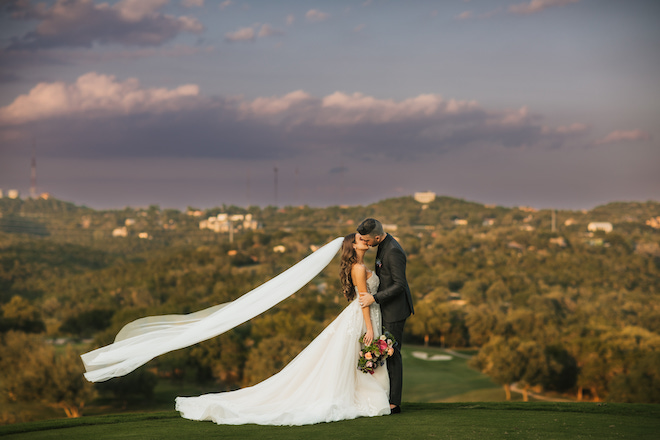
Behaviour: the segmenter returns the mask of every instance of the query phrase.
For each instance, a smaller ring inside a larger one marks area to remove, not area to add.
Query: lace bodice
[[[379,304],[373,302],[370,307],[370,316],[374,333],[374,337],[377,338],[380,336],[382,329],[382,321],[380,308]],[[367,286],[367,290],[369,294],[374,295],[378,291],[379,283],[379,279],[375,272],[372,272],[370,277],[366,281]],[[357,287],[355,287],[357,293],[356,300],[359,296],[359,293]]]

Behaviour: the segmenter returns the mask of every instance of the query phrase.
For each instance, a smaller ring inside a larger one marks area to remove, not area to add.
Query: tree
[[[262,339],[260,343],[251,350],[247,358],[244,373],[244,385],[253,385],[262,381],[278,372],[303,350],[307,344],[297,339],[293,339],[282,335],[279,335],[268,338]]]
[[[45,331],[45,326],[40,313],[39,309],[32,304],[26,299],[15,294],[8,303],[2,305],[1,309],[2,313],[0,316],[0,332],[9,330],[13,330],[31,333],[40,333]]]
[[[140,397],[150,400],[153,396],[154,390],[158,380],[157,376],[152,372],[144,368],[140,368],[124,376],[114,378],[104,382],[98,383],[97,386],[100,391],[109,391],[117,398],[121,400],[125,407],[129,398]]]
[[[548,372],[548,365],[543,346],[535,341],[528,340],[521,341],[516,350],[519,355],[521,362],[520,368],[521,372],[519,379],[519,383],[522,387],[523,395],[523,401],[527,402],[529,400],[528,396],[528,392],[531,387],[541,384],[546,379]]]
[[[616,402],[637,403],[660,403],[660,371],[658,368],[660,365],[660,352],[649,352],[633,365],[631,370],[628,374],[615,376],[609,385],[610,391],[608,396],[608,400]]]
[[[97,395],[93,385],[85,380],[83,374],[83,367],[77,353],[70,349],[63,354],[57,354],[52,346],[46,344],[37,336],[11,331],[4,334],[0,342],[0,390],[10,402],[29,402],[40,401],[48,405],[63,409],[68,417],[79,417],[86,403],[93,399]]]
[[[520,380],[524,372],[524,363],[523,354],[517,349],[520,344],[520,340],[517,337],[506,339],[500,336],[496,336],[480,349],[478,354],[470,360],[469,365],[478,369],[489,376],[497,383],[503,386],[506,396],[507,401],[511,400],[511,394],[510,385]]]
[[[470,345],[480,347],[486,344],[491,338],[499,320],[504,318],[498,310],[493,308],[486,304],[481,304],[476,307],[469,307],[466,317],[466,325],[468,329]]]

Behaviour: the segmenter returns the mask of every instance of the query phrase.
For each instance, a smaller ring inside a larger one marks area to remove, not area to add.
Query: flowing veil
[[[338,237],[276,277],[231,302],[218,305],[193,313],[182,315],[166,315],[141,318],[126,325],[117,335],[114,343],[80,355],[86,369],[85,378],[91,382],[99,382],[125,375],[158,356],[174,350],[193,345],[221,334],[243,323],[264,312],[294,293],[304,286],[327,266],[341,247],[343,237]]]

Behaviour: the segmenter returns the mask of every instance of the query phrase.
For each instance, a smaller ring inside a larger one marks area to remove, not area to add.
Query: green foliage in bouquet
[[[365,373],[373,374],[376,368],[383,365],[386,359],[394,354],[394,347],[397,342],[388,331],[377,339],[373,341],[370,345],[366,346],[359,352],[358,369]],[[359,340],[360,344],[364,344],[364,334]]]

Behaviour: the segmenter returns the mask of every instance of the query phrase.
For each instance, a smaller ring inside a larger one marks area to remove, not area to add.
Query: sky
[[[660,201],[660,2],[653,0],[492,0],[402,1],[112,0],[4,0],[0,5],[0,190],[18,189],[24,198],[30,195],[31,155],[36,152],[37,192],[98,209],[120,209],[124,207],[207,208],[225,205],[296,206],[364,205],[424,190],[486,204],[586,210],[611,201]]]

